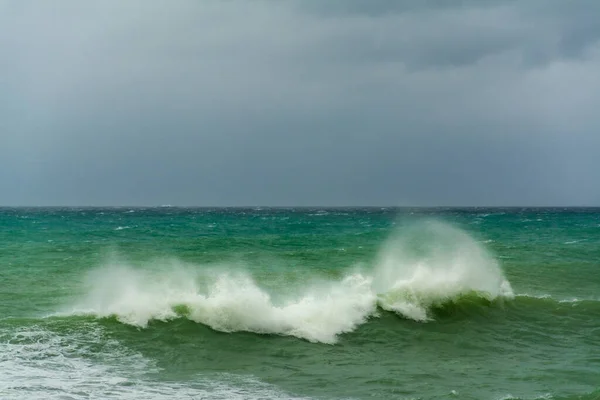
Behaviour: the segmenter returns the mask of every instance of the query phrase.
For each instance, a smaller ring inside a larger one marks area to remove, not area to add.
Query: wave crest
[[[424,223],[412,226],[399,235],[391,239],[384,247],[374,273],[374,285],[379,296],[379,304],[383,309],[395,312],[405,317],[418,321],[426,321],[431,319],[430,310],[447,302],[471,294],[490,300],[501,298],[512,298],[514,295],[510,284],[503,274],[496,260],[478,243],[465,232],[451,226],[434,221]]]
[[[117,265],[97,270],[92,277],[92,290],[80,304],[71,310],[68,314],[91,315],[103,318],[115,316],[120,322],[143,328],[152,320],[166,321],[183,315],[193,321],[207,325],[216,330],[225,332],[246,331],[265,334],[277,334],[294,336],[315,342],[334,343],[338,334],[351,331],[374,313],[376,306],[376,297],[371,288],[371,279],[360,274],[351,275],[339,282],[328,282],[308,288],[301,296],[277,302],[247,274],[223,272],[217,276],[178,267],[162,273],[154,274],[124,265]]]

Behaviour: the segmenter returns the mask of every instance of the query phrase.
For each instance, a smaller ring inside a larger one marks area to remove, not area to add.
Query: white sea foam
[[[132,400],[201,399],[233,400],[250,399],[294,399],[278,389],[249,377],[242,377],[233,375],[199,376],[191,382],[162,382],[145,378],[146,374],[158,371],[155,366],[141,355],[129,350],[118,343],[103,336],[97,325],[82,333],[61,336],[42,327],[34,327],[16,332],[0,332],[0,367],[0,396],[1,400],[118,399]],[[104,345],[102,355],[90,350],[88,346],[101,340]]]
[[[430,222],[416,225],[388,241],[372,268],[350,274],[341,279],[300,287],[284,288],[278,293],[271,292],[258,284],[247,272],[231,272],[230,268],[182,265],[175,263],[154,263],[151,268],[138,268],[119,262],[101,267],[90,275],[88,294],[64,312],[68,314],[84,314],[102,317],[115,317],[121,322],[144,328],[153,320],[167,320],[184,317],[223,332],[246,331],[265,334],[291,335],[314,342],[335,343],[338,335],[352,330],[376,314],[377,306],[416,321],[432,320],[431,308],[466,295],[476,295],[490,300],[514,296],[509,283],[505,278],[497,263],[482,246],[463,231],[438,222]]]
[[[371,288],[371,279],[358,274],[349,276],[341,281],[324,283],[307,288],[301,295],[276,302],[266,290],[258,286],[250,276],[242,273],[224,272],[214,276],[210,273],[194,272],[188,268],[175,267],[162,272],[153,273],[121,265],[100,268],[90,277],[91,291],[79,304],[67,313],[90,314],[102,317],[116,316],[119,321],[139,327],[146,327],[151,320],[168,320],[178,317],[177,309],[185,308],[187,318],[224,332],[243,331],[272,334],[290,335],[316,342],[334,343],[337,334],[351,331],[376,310],[376,297]]]
[[[540,299],[552,299],[552,296],[548,294],[533,294],[525,293],[521,293],[514,296],[517,297],[533,298]]]
[[[40,327],[31,328],[14,332],[3,332],[0,347],[0,363],[2,370],[0,377],[0,398],[5,399],[77,398],[85,398],[82,394],[95,392],[97,388],[111,389],[118,385],[127,383],[128,379],[121,375],[113,373],[108,366],[93,363],[85,359],[86,350],[85,341],[91,342],[99,339],[99,330],[93,327],[86,333],[86,337],[71,335],[61,337]],[[144,369],[148,366],[134,354],[126,354],[130,359],[131,371],[135,371],[137,366]],[[114,351],[113,355],[121,353],[122,349],[107,340],[106,347]]]
[[[588,297],[583,298],[571,297],[566,297],[557,295],[543,294],[537,294],[522,293],[515,295],[515,297],[522,298],[527,298],[543,300],[549,300],[554,302],[563,303],[573,303],[594,302],[599,302],[600,300],[598,298]]]

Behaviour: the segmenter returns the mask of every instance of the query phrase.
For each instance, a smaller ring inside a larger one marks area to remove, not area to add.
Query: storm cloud
[[[314,0],[282,2],[254,1],[60,1],[0,0],[0,205],[161,205],[235,206],[248,205],[600,205],[600,35],[600,3],[596,1],[432,1]]]

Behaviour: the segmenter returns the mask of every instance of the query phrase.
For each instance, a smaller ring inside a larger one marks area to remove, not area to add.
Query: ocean
[[[191,208],[161,207],[149,208],[0,208],[0,399],[486,399],[600,399],[600,209],[442,208]]]

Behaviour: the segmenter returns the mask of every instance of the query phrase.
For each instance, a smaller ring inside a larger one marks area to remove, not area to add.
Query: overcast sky
[[[187,205],[210,206],[251,205],[600,205],[600,2],[596,0],[459,1],[333,0],[278,1],[114,0],[0,0],[0,205]]]

